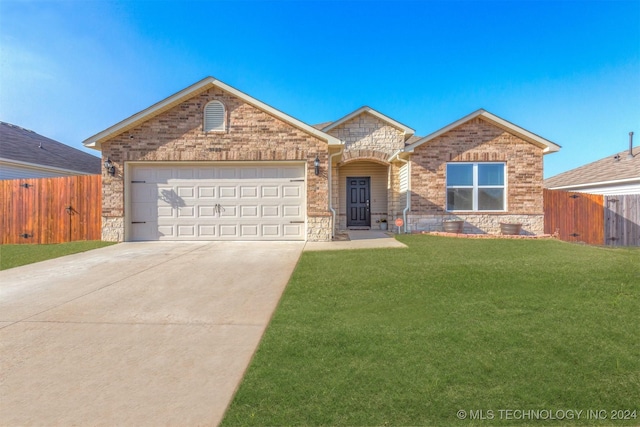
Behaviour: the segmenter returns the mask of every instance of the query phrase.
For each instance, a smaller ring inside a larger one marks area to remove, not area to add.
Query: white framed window
[[[225,109],[223,104],[219,101],[212,101],[207,103],[204,109],[204,132],[221,132],[225,131]]]
[[[447,163],[446,168],[446,211],[506,211],[506,163],[477,162],[473,163],[460,162],[458,163]]]

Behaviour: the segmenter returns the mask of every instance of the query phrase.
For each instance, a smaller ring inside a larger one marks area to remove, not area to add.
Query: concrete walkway
[[[257,242],[155,243],[127,243],[0,272],[0,426],[29,425],[214,426],[219,423],[259,342],[304,246],[304,242]]]
[[[303,251],[319,251],[342,250],[364,249],[385,248],[406,248],[407,246],[395,239],[391,233],[373,230],[349,230],[347,233],[350,240],[326,242],[307,242]]]

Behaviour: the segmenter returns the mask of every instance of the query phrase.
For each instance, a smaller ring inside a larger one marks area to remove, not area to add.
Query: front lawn
[[[339,426],[422,425],[437,426],[460,425],[640,425],[640,249],[613,249],[575,245],[551,240],[472,240],[430,236],[399,236],[410,248],[304,253],[222,425],[324,425]],[[628,420],[614,420],[616,414]]]
[[[93,241],[78,241],[74,242],[55,244],[40,245],[30,244],[24,244],[0,245],[0,270],[3,270],[23,265],[29,264],[63,256],[107,246],[115,244],[111,242]]]

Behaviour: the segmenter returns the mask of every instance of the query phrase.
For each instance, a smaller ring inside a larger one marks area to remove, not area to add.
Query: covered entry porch
[[[367,156],[350,156],[348,152],[343,154],[340,161],[335,163],[332,168],[332,204],[336,214],[334,233],[343,232],[347,230],[382,230],[401,215],[406,203],[407,164],[401,161],[390,161],[387,153],[377,153]]]

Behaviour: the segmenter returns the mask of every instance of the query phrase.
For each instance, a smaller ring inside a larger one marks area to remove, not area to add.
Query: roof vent
[[[633,138],[634,132],[629,132],[629,151],[627,157],[628,159],[632,159],[633,157]]]

